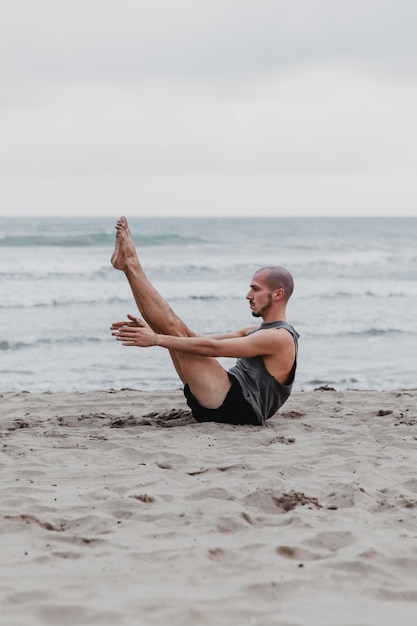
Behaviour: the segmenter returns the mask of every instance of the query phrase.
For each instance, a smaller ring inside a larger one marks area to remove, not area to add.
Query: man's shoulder
[[[296,340],[299,336],[299,335],[293,326],[285,320],[275,320],[277,321],[266,322],[262,323],[259,329],[262,330],[284,330],[289,332]]]

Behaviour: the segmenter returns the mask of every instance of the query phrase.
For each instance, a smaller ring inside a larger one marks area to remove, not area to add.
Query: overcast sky
[[[416,167],[417,163],[417,4],[416,0],[104,0],[3,0],[0,24],[0,215],[129,215],[336,216],[349,215],[394,216],[417,215]]]

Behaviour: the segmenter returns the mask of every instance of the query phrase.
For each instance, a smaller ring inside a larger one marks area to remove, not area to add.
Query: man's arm
[[[193,333],[197,337],[204,337],[219,340],[221,340],[247,336],[250,331],[258,328],[258,325],[252,325],[231,332],[223,333],[211,333],[207,334],[197,333]],[[124,321],[114,322],[111,327],[111,331],[119,331],[122,327],[141,328],[148,328],[151,333],[154,333],[147,324],[141,319],[130,314],[127,316],[129,321]],[[111,333],[116,337],[116,332]]]
[[[196,333],[195,335],[198,337],[204,337],[219,340],[229,339],[246,336],[250,331],[259,328],[255,325],[253,325],[234,331],[225,333],[203,334]]]
[[[264,330],[248,335],[248,331],[254,327],[248,327],[232,333],[210,336],[201,335],[189,337],[181,337],[154,333],[150,327],[140,320],[135,320],[137,324],[120,326],[120,322],[112,325],[113,335],[126,346],[149,347],[156,345],[174,351],[206,357],[222,357],[241,358],[257,356],[267,356],[278,352],[284,336],[276,329]]]

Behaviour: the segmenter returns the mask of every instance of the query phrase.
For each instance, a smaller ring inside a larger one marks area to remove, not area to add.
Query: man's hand
[[[124,321],[116,322],[112,323],[112,324],[110,328],[112,330],[117,330],[123,326],[136,327],[142,327],[146,325],[144,321],[139,318],[133,316],[129,314],[127,316],[130,321]]]
[[[114,322],[111,326],[112,335],[125,346],[147,347],[156,345],[156,335],[152,329],[141,319],[128,314],[129,321]]]

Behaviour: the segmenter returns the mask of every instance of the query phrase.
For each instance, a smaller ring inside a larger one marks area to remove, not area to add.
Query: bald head
[[[259,269],[254,275],[264,274],[262,279],[269,289],[274,290],[282,288],[284,291],[285,297],[285,301],[288,301],[294,289],[294,282],[292,276],[288,270],[281,266],[267,266]]]

